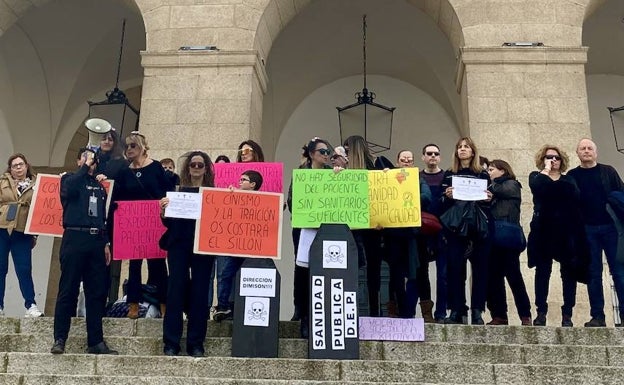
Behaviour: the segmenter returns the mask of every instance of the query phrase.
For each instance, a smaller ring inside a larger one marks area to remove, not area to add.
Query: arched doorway
[[[354,103],[354,93],[362,90],[362,14],[367,14],[367,58],[368,88],[377,94],[376,102],[397,108],[394,114],[391,150],[381,153],[393,160],[400,149],[410,149],[417,155],[425,144],[438,142],[443,152],[443,164],[448,166],[449,152],[458,136],[463,119],[462,105],[455,80],[457,69],[457,46],[461,41],[457,18],[445,18],[446,22],[440,22],[440,12],[423,6],[425,2],[398,0],[383,1],[371,0],[359,1],[313,1],[300,9],[296,7],[290,20],[283,17],[288,13],[277,4],[277,15],[270,2],[259,24],[257,41],[261,55],[267,51],[266,72],[269,80],[267,91],[263,98],[261,139],[266,153],[274,153],[277,161],[284,162],[284,185],[290,184],[290,171],[298,166],[302,146],[314,136],[324,137],[334,145],[339,145],[340,137],[336,107]],[[282,248],[283,258],[277,266],[282,270],[283,288],[291,288],[293,261],[293,248],[290,236],[284,236]],[[289,289],[282,292],[282,318],[287,318],[291,310],[292,297]],[[284,234],[290,234],[290,221],[287,215],[284,224]],[[269,42],[265,41],[264,27],[272,38]],[[452,7],[448,6],[444,11],[453,16]]]
[[[24,153],[37,172],[58,172],[65,167],[73,168],[75,155],[66,156],[73,149],[86,145],[86,139],[81,139],[83,124],[88,112],[87,100],[100,101],[115,84],[122,20],[127,20],[124,54],[119,87],[125,90],[135,89],[133,103],[139,106],[143,74],[138,51],[145,49],[145,28],[142,16],[134,0],[99,1],[95,0],[39,1],[16,0],[0,8],[0,152],[3,163],[13,151]],[[58,255],[58,242],[54,243],[52,237],[40,237],[33,253],[33,276],[35,283],[36,299],[41,309],[48,303],[53,303],[58,280],[58,262],[54,263]],[[22,316],[25,312],[14,273],[7,276],[5,314],[12,316]],[[50,314],[51,307],[47,306],[46,313]]]

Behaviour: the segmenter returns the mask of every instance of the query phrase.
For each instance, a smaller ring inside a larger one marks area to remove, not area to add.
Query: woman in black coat
[[[545,326],[548,309],[547,299],[553,260],[559,262],[563,289],[562,326],[572,327],[572,313],[575,301],[578,272],[582,270],[583,261],[587,256],[587,247],[579,210],[579,190],[573,178],[563,174],[566,170],[569,163],[569,157],[556,146],[545,145],[536,153],[535,164],[540,171],[533,171],[529,176],[529,185],[533,195],[534,210],[527,248],[529,267],[535,267],[535,293],[537,316],[533,322],[533,326]]]
[[[509,244],[499,246],[493,241],[488,266],[489,275],[487,297],[487,303],[492,319],[487,325],[508,325],[505,277],[510,286],[522,325],[531,326],[530,302],[520,268],[520,254],[523,250],[511,248]],[[497,221],[503,221],[517,226],[518,234],[524,237],[520,225],[521,186],[516,177],[510,165],[504,160],[497,159],[491,161],[488,167],[488,172],[493,182],[488,189],[492,192],[491,211],[492,217]]]

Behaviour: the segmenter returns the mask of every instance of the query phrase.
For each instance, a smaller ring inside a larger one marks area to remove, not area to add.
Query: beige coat
[[[10,234],[14,230],[24,232],[34,189],[34,179],[30,186],[27,187],[18,200],[17,185],[12,177],[10,173],[5,173],[0,178],[0,228],[7,229]],[[6,219],[8,210],[11,203],[18,205],[17,212],[14,220],[10,221]]]

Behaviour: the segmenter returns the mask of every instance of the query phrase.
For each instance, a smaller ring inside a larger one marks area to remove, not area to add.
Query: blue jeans
[[[602,251],[604,250],[609,268],[614,281],[615,288],[620,306],[620,316],[623,312],[622,301],[624,301],[624,263],[617,262],[617,246],[618,236],[616,228],[613,224],[607,225],[585,226],[590,252],[589,278],[588,291],[591,311],[590,312],[590,317],[605,320],[604,305],[604,297],[602,279],[602,273],[603,267],[602,260]]]
[[[210,279],[210,285],[208,291],[208,300],[209,306],[212,306],[215,297],[214,292],[214,283],[215,275],[217,278],[217,290],[223,278],[223,273],[225,262],[228,257],[221,256],[217,256],[215,259],[214,266],[211,270]],[[216,293],[218,294],[219,289]]]
[[[21,292],[24,299],[24,306],[28,309],[31,305],[36,303],[35,298],[34,286],[32,276],[32,254],[33,236],[17,231],[12,231],[11,236],[6,229],[0,229],[0,307],[4,309],[4,300],[6,281],[6,277],[8,270],[8,258],[9,252],[11,253]]]
[[[231,308],[230,303],[230,297],[235,277],[238,270],[239,270],[245,259],[241,257],[223,257],[225,261],[222,273],[222,280],[218,282],[217,290],[218,306],[221,309],[227,309]]]

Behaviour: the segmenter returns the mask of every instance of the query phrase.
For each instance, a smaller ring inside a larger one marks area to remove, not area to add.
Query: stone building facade
[[[233,157],[239,142],[251,138],[261,143],[269,160],[284,161],[286,170],[297,167],[300,146],[311,136],[322,136],[337,144],[339,139],[335,106],[349,104],[361,83],[361,14],[368,14],[369,85],[377,92],[379,103],[397,106],[390,159],[404,146],[418,152],[425,143],[435,142],[441,145],[447,166],[454,143],[459,136],[472,136],[484,156],[508,160],[524,183],[524,225],[528,224],[532,204],[525,177],[534,169],[533,155],[543,143],[559,144],[574,158],[575,145],[581,137],[593,137],[600,147],[600,160],[620,168],[606,107],[624,105],[624,6],[620,0],[119,0],[103,2],[95,0],[4,0],[0,4],[0,56],[8,65],[0,73],[0,80],[9,87],[0,92],[0,150],[4,157],[15,151],[35,154],[33,163],[41,169],[72,166],[72,155],[85,139],[81,124],[86,115],[85,99],[95,99],[112,85],[100,64],[116,64],[99,56],[113,49],[117,28],[94,26],[97,15],[113,22],[123,17],[135,22],[120,84],[141,108],[140,130],[149,138],[152,158],[176,157],[193,148],[205,149],[212,155],[225,154]],[[585,289],[580,289],[576,323],[589,317]],[[292,247],[285,236],[282,277],[292,270]],[[216,46],[217,50],[180,50],[184,47]],[[553,279],[551,299],[557,299],[558,279]],[[526,272],[527,284],[531,289],[533,272]],[[505,46],[524,42],[539,43],[532,46]],[[95,40],[101,50],[85,48]],[[282,294],[284,304],[290,302],[287,289]]]

